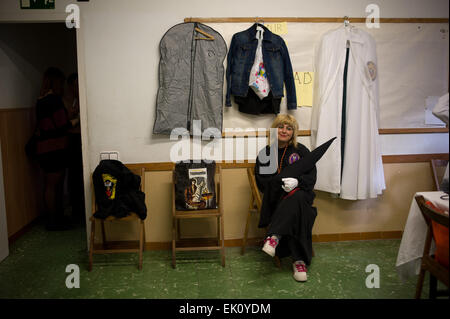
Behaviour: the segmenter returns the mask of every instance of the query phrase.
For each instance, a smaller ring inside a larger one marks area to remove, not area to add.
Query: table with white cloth
[[[448,195],[441,191],[435,191],[433,192],[419,192],[415,194],[412,200],[408,216],[404,230],[397,258],[396,267],[398,275],[402,281],[405,281],[411,277],[419,274],[421,263],[427,232],[427,225],[425,220],[415,199],[416,196],[422,195],[426,201],[431,201],[435,206],[448,212],[449,210],[449,202]],[[433,254],[435,250],[435,245],[433,240],[429,254]]]

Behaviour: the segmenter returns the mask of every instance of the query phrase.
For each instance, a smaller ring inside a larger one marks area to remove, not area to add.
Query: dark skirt
[[[53,173],[60,172],[64,170],[69,167],[69,161],[70,159],[68,150],[61,150],[57,151],[51,152],[39,155],[38,160],[39,165],[45,173]]]
[[[304,191],[300,190],[281,200],[271,217],[271,221],[266,234],[270,235],[274,234],[283,236],[282,237],[276,250],[276,255],[281,258],[290,256],[295,260],[303,260],[308,266],[311,262],[312,254],[312,229],[317,213],[317,209],[311,205],[314,195]]]
[[[245,97],[234,96],[234,101],[239,107],[239,111],[243,113],[258,115],[261,114],[278,114],[280,111],[281,98],[274,98],[271,91],[268,96],[262,99],[259,98],[253,90],[249,86],[247,96]]]

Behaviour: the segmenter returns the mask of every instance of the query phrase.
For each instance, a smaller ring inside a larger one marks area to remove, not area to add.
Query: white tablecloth
[[[414,197],[421,195],[427,200],[431,202],[436,206],[447,211],[449,210],[449,199],[440,199],[445,193],[440,191],[438,192],[419,192],[415,194],[412,200],[408,217],[403,234],[397,258],[396,266],[398,275],[402,281],[404,281],[413,276],[418,275],[420,271],[421,259],[423,252],[427,230],[427,226],[417,203]],[[434,254],[435,246],[433,241],[430,252]]]

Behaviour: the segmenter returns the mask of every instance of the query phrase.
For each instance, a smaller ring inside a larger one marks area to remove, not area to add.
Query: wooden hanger
[[[214,36],[213,36],[197,27],[195,27],[195,31],[196,31],[204,35],[207,38],[198,37],[193,38],[196,40],[207,40],[211,41],[214,40]]]

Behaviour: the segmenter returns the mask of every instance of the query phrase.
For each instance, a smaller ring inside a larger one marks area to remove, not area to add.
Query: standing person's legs
[[[65,225],[64,220],[63,200],[64,190],[64,186],[65,170],[62,170],[54,172],[45,172],[45,181],[44,198],[46,209],[48,214],[47,227],[48,230],[59,230],[66,229],[68,225]]]

